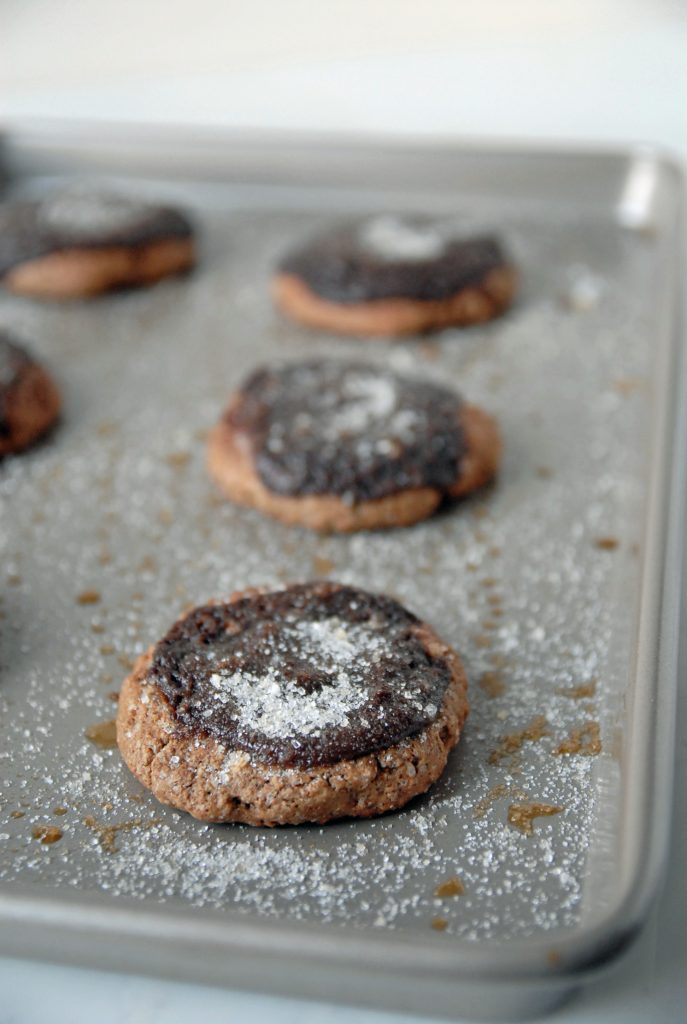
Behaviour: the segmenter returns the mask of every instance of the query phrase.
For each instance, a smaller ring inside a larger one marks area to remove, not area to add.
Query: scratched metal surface
[[[636,637],[643,573],[651,431],[662,395],[656,391],[657,351],[666,329],[660,289],[670,242],[662,233],[621,224],[616,204],[556,199],[554,185],[542,203],[509,197],[506,156],[501,171],[478,195],[461,190],[460,174],[432,193],[406,188],[262,186],[118,177],[121,186],[180,200],[196,217],[201,243],[200,265],[192,276],[90,302],[50,305],[0,295],[0,321],[14,329],[52,370],[64,394],[63,422],[44,444],[0,466],[1,631],[0,876],[5,892],[105,894],[105,904],[210,908],[225,916],[297,921],[370,933],[402,932],[421,942],[491,944],[529,937],[558,939],[592,925],[617,901],[628,834],[623,746],[632,688],[656,683],[636,674]],[[85,737],[87,727],[114,716],[113,698],[132,658],[163,633],[183,607],[254,584],[275,584],[321,575],[393,593],[461,652],[471,683],[472,716],[442,780],[406,809],[377,820],[278,830],[206,825],[158,804],[129,774],[115,749],[102,749]],[[498,486],[410,529],[336,538],[289,528],[220,500],[204,469],[204,439],[230,391],[256,363],[318,354],[356,356],[449,383],[498,417],[506,445]],[[502,320],[467,331],[450,330],[422,341],[359,343],[306,331],[281,319],[269,300],[269,278],[276,256],[291,242],[334,215],[386,209],[441,210],[477,226],[497,226],[519,263],[523,284],[516,308]],[[558,809],[523,832],[512,806],[532,802]],[[47,183],[37,170],[10,182],[10,189],[36,193]],[[438,899],[436,885],[457,875],[463,895]],[[43,826],[58,827],[63,836],[50,845],[33,836]]]

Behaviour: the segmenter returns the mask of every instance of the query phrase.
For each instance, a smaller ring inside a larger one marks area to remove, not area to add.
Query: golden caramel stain
[[[65,816],[68,812],[68,808],[60,805],[53,808],[53,814],[57,816]]]
[[[473,817],[478,820],[484,817],[494,802],[502,798],[508,794],[509,790],[505,783],[500,783],[489,790],[486,796],[476,803],[473,812]]]
[[[135,660],[126,655],[120,654],[117,659],[118,662],[125,670],[130,671],[134,668]]]
[[[155,572],[157,569],[157,564],[153,556],[149,555],[145,555],[141,560],[138,567],[138,571],[143,572]]]
[[[59,841],[63,836],[63,831],[55,826],[42,825],[34,827],[32,831],[32,837],[45,845],[50,845]]]
[[[484,577],[481,582],[484,587],[487,588],[495,587],[498,583],[497,579],[493,577]]]
[[[111,691],[105,696],[111,701],[118,704],[119,698],[119,691]]]
[[[431,926],[433,930],[440,931],[445,931],[448,925],[448,920],[442,917],[434,917],[431,922]]]
[[[158,512],[157,519],[160,525],[164,526],[168,526],[172,525],[174,521],[174,517],[172,511],[167,508],[163,508]]]
[[[96,621],[91,624],[91,630],[94,634],[99,635],[105,633],[105,626],[102,622]]]
[[[116,746],[116,720],[109,720],[107,721],[95,723],[86,728],[84,734],[86,738],[99,747],[103,749],[110,749]]]
[[[105,420],[98,424],[96,428],[96,432],[99,436],[104,437],[111,436],[114,432],[116,428],[116,422]]]
[[[111,655],[115,653],[115,647],[110,643],[106,643],[101,645],[100,650],[101,655]]]
[[[499,800],[507,796],[510,796],[518,800],[524,800],[526,796],[525,792],[519,788],[515,787],[511,787],[504,783],[499,783],[490,789],[484,798],[476,803],[473,812],[473,818],[479,820],[484,817],[491,807]]]
[[[434,896],[441,899],[455,897],[464,894],[465,890],[463,882],[456,876],[438,884],[434,891]]]
[[[83,818],[83,824],[96,834],[102,848],[109,853],[115,853],[117,849],[116,844],[116,838],[119,832],[127,832],[137,828],[149,828],[158,823],[162,819],[156,818],[144,822],[142,818],[138,818],[123,822],[107,825],[97,822],[93,816],[89,815]]]
[[[10,813],[10,817],[14,819],[20,819],[25,816],[25,812],[21,810],[14,810]]]
[[[8,573],[6,577],[7,584],[15,586],[21,584],[23,578],[17,573]]]
[[[533,822],[535,818],[556,815],[564,809],[560,806],[540,803],[525,803],[521,804],[511,804],[508,809],[507,819],[509,824],[523,833],[530,836],[533,832]]]
[[[553,476],[553,472],[551,468],[546,466],[539,466],[536,470],[536,474],[539,478],[544,479],[548,479]]]
[[[179,469],[187,466],[191,459],[191,453],[187,451],[177,451],[167,454],[165,458],[168,465],[174,469]]]
[[[498,670],[486,670],[481,675],[479,681],[479,686],[487,695],[491,700],[503,695],[506,689],[502,673]]]
[[[474,640],[476,646],[482,648],[486,648],[491,646],[493,642],[493,638],[485,634],[480,634],[475,637]]]
[[[101,596],[100,592],[94,589],[88,589],[79,593],[76,598],[76,603],[80,605],[91,605],[99,603],[101,600]]]
[[[517,753],[526,742],[536,742],[549,734],[549,725],[547,719],[541,715],[535,717],[524,729],[501,737],[499,744],[489,755],[488,764],[497,765],[507,758]]]
[[[561,755],[575,754],[582,756],[596,756],[602,752],[602,745],[600,737],[600,723],[590,720],[571,730],[569,737],[556,748],[555,753]]]
[[[609,535],[596,538],[594,542],[596,548],[600,550],[609,551],[613,551],[617,549],[619,545],[619,542],[617,538]]]
[[[592,698],[596,695],[597,679],[592,679],[587,683],[579,685],[575,687],[567,688],[560,688],[557,692],[559,695],[568,697],[575,700]]]
[[[331,560],[325,557],[319,555],[315,555],[312,560],[313,570],[316,575],[328,575],[335,570],[335,563]]]

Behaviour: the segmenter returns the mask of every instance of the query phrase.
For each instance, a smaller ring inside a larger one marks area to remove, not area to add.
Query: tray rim
[[[0,123],[0,162],[6,148],[31,162],[51,157],[72,162],[86,149],[108,142],[155,154],[156,146],[201,138],[218,152],[247,154],[252,160],[281,152],[287,139],[292,147],[345,150],[389,155],[409,152],[447,156],[530,157],[615,162],[627,168],[640,161],[649,161],[671,194],[661,218],[673,256],[661,289],[663,330],[662,365],[655,375],[665,400],[653,428],[650,449],[654,456],[645,526],[645,554],[642,567],[637,670],[654,680],[652,692],[643,693],[646,721],[634,710],[632,745],[642,744],[647,756],[644,775],[633,758],[628,769],[643,796],[644,812],[651,807],[653,828],[640,830],[630,869],[614,904],[591,926],[507,943],[479,942],[428,935],[418,945],[416,937],[383,930],[366,931],[283,920],[257,919],[227,911],[191,908],[180,910],[133,901],[113,901],[97,894],[40,894],[12,884],[0,884],[0,949],[2,953],[84,963],[69,943],[98,936],[100,949],[117,947],[125,969],[148,971],[138,956],[151,941],[171,955],[186,948],[221,951],[223,956],[279,958],[312,969],[324,967],[375,971],[379,983],[400,977],[441,979],[449,983],[468,982],[562,984],[599,968],[617,956],[637,934],[658,887],[666,855],[670,816],[681,576],[670,569],[682,564],[687,442],[687,358],[678,320],[678,295],[684,197],[679,163],[662,148],[642,145],[588,147],[388,135],[379,141],[363,134],[263,132],[56,121]],[[235,974],[216,981],[241,986]]]

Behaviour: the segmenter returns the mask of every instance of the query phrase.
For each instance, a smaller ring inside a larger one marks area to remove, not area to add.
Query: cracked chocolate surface
[[[336,226],[307,241],[286,254],[278,265],[278,272],[296,276],[321,298],[341,304],[354,304],[386,299],[403,298],[424,301],[445,299],[472,285],[478,285],[491,270],[511,265],[510,261],[497,237],[488,234],[459,238],[451,224],[422,217],[393,217],[385,216]]]
[[[288,496],[335,495],[351,503],[380,498],[412,488],[427,487],[446,489],[455,482],[465,450],[465,437],[459,421],[461,400],[453,391],[426,381],[407,378],[365,363],[321,360],[260,369],[249,378],[225,417],[230,428],[248,438],[258,475],[266,487],[274,493]]]
[[[21,264],[61,250],[137,246],[158,241],[190,238],[193,226],[184,214],[172,207],[152,204],[115,193],[95,190],[91,188],[73,186],[52,193],[39,200],[8,200],[0,205],[0,277]]]
[[[170,630],[155,648],[147,682],[157,685],[172,704],[178,723],[192,732],[208,733],[233,750],[243,750],[260,761],[286,768],[326,765],[374,753],[419,733],[436,719],[452,674],[446,659],[429,654],[417,634],[419,620],[391,598],[332,583],[308,583],[265,594],[246,596],[232,603],[197,607]]]

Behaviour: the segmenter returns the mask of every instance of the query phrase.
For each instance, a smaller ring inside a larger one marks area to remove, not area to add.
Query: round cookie
[[[179,620],[157,645],[141,657],[120,691],[116,740],[130,771],[159,799],[202,820],[272,826],[326,821],[346,816],[367,817],[394,810],[425,790],[440,776],[468,713],[467,683],[459,657],[426,625],[392,599],[339,584],[318,582],[291,586],[275,592],[248,591],[234,594],[228,603],[213,603],[194,609]]]
[[[208,471],[231,501],[254,507],[285,522],[319,530],[341,532],[409,525],[430,516],[444,499],[458,498],[488,483],[497,472],[502,444],[496,422],[480,408],[463,402],[453,391],[426,381],[408,378],[365,363],[319,360],[258,369],[231,398],[222,419],[211,432],[208,444]]]
[[[66,299],[92,296],[110,290],[126,286],[147,285],[191,267],[196,259],[192,225],[183,213],[171,207],[152,204],[112,192],[99,191],[83,186],[73,186],[50,194],[39,200],[10,200],[0,204],[0,277],[7,288],[15,293],[44,298]]]
[[[420,217],[384,215],[332,228],[286,254],[278,266],[272,289],[276,303],[288,316],[309,326],[353,336],[398,336],[421,333],[454,325],[472,325],[500,316],[511,304],[517,287],[517,273],[498,239],[492,235],[467,236],[451,221]]]
[[[25,449],[46,433],[57,420],[60,410],[60,397],[57,387],[48,373],[5,331],[0,330],[0,457]]]

